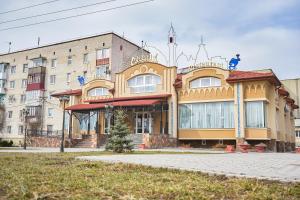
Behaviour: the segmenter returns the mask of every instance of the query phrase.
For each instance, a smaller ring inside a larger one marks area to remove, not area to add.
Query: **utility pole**
[[[69,100],[69,96],[60,96],[59,99],[60,101],[63,105],[63,117],[62,130],[62,134],[61,143],[60,152],[64,152],[64,134],[65,118],[65,106],[66,102],[70,101]]]

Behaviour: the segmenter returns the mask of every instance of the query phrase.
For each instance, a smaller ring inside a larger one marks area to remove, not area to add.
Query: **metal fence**
[[[27,130],[27,135],[33,137],[61,137],[62,133],[62,131],[60,130],[55,131],[39,130]]]

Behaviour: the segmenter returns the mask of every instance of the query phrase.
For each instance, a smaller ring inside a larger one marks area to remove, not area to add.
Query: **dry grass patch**
[[[276,182],[252,180],[250,179],[228,178],[224,176],[211,176],[197,172],[190,172],[159,168],[153,168],[139,165],[125,164],[111,164],[100,162],[93,162],[78,160],[74,159],[77,156],[90,155],[106,155],[112,153],[102,152],[94,152],[90,153],[69,153],[61,154],[57,153],[47,154],[32,154],[0,153],[0,199],[110,199],[300,199],[300,184],[288,184]],[[147,152],[135,152],[138,153],[149,153]]]

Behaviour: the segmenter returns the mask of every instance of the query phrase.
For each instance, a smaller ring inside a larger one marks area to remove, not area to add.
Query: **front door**
[[[135,114],[135,133],[137,134],[148,133],[152,133],[152,120],[151,113],[147,112],[138,112],[136,113]]]

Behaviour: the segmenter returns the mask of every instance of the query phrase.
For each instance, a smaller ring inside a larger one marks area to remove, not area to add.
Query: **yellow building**
[[[189,68],[183,73],[178,73],[177,67],[169,67],[153,62],[148,62],[149,58],[142,59],[115,75],[115,81],[99,79],[92,80],[85,84],[82,89],[71,90],[51,95],[55,97],[69,96],[71,100],[67,102],[66,109],[71,115],[70,119],[69,138],[72,145],[82,145],[87,144],[95,147],[105,143],[105,139],[109,132],[110,125],[113,121],[112,111],[119,108],[127,110],[127,122],[132,132],[132,137],[135,144],[144,144],[150,148],[189,145],[193,147],[210,147],[217,144],[238,144],[246,141],[250,144],[254,145],[262,142],[266,144],[270,150],[277,151],[291,150],[295,146],[293,110],[298,107],[285,91],[281,83],[271,70],[259,71],[231,71],[222,68],[209,66],[196,68]]]

